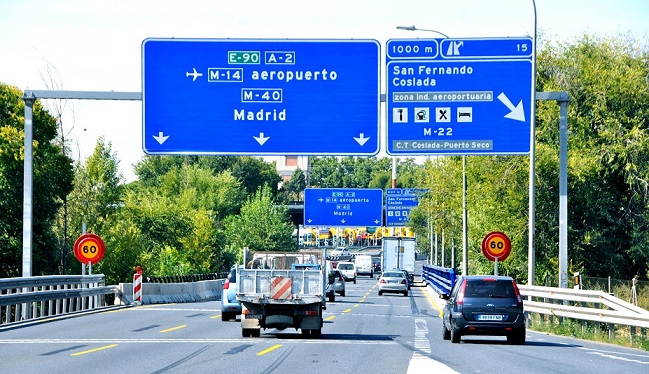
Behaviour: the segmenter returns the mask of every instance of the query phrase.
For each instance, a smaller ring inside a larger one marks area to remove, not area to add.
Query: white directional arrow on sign
[[[152,136],[160,143],[158,144],[162,144],[169,138],[168,134],[166,137],[163,133],[164,132],[159,132],[158,136],[154,135]]]
[[[264,133],[260,133],[259,136],[260,137],[254,137],[255,140],[261,145],[262,145],[271,137],[264,137]]]
[[[522,99],[517,106],[514,106],[507,96],[502,92],[497,98],[511,111],[504,117],[516,120],[525,122],[525,116]]]
[[[354,138],[358,143],[358,144],[362,146],[371,138],[369,137],[364,137],[364,133],[360,133],[359,137],[354,137]]]

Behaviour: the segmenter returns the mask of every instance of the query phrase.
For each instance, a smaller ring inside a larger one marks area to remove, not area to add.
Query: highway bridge
[[[407,373],[565,373],[607,373],[646,374],[649,367],[649,352],[540,333],[528,330],[526,345],[508,345],[504,337],[464,337],[459,345],[443,340],[440,313],[440,300],[432,288],[418,281],[408,295],[377,295],[377,280],[363,277],[356,284],[347,283],[346,295],[327,305],[322,336],[318,339],[306,339],[296,330],[263,330],[260,338],[242,338],[239,321],[221,321],[219,300],[187,303],[153,304],[102,309],[98,311],[40,319],[36,322],[0,325],[0,373],[47,373],[51,372],[86,373],[218,373],[235,371],[249,373]]]

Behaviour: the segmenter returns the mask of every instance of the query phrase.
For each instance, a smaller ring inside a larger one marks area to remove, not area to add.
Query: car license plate
[[[477,315],[477,320],[484,321],[502,321],[503,319],[503,315]]]

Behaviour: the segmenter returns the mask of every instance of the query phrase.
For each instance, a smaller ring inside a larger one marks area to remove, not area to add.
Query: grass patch
[[[609,339],[610,329],[608,324],[574,320],[569,318],[543,316],[532,312],[531,319],[530,329],[539,332],[545,332],[557,335],[573,337],[579,339],[615,344],[617,345],[649,351],[649,340],[646,329],[636,328],[632,340],[631,335],[631,328],[628,326],[616,325],[613,339]]]

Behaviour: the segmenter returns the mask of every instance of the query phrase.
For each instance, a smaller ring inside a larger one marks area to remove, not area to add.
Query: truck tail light
[[[301,314],[305,316],[316,316],[318,315],[318,311],[316,310],[305,310],[307,311],[302,311]]]

